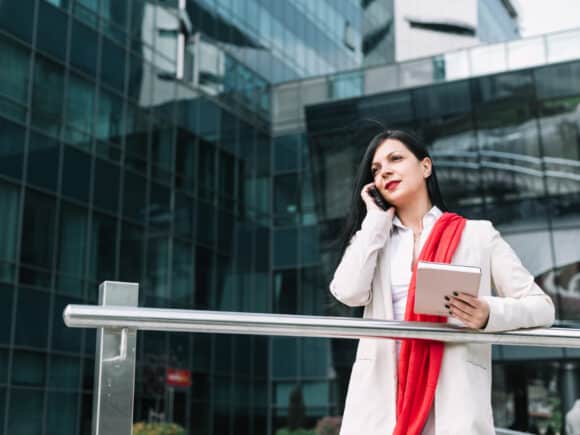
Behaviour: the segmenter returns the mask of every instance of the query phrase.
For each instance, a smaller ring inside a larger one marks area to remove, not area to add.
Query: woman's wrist
[[[489,320],[489,312],[487,316],[487,317],[484,323],[479,329],[483,330],[484,329],[487,327]]]

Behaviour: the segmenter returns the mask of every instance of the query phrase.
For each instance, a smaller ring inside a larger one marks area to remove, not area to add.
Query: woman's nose
[[[386,166],[382,169],[381,170],[381,175],[384,179],[392,174],[392,170],[387,166]]]

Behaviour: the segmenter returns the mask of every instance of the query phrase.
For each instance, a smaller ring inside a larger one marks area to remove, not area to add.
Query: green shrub
[[[133,425],[133,435],[185,435],[185,430],[180,426],[176,424],[172,423],[152,423],[138,422]]]

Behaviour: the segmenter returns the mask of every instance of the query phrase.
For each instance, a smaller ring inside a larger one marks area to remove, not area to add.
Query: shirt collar
[[[437,206],[433,206],[423,217],[422,220],[423,228],[431,227],[443,213]],[[409,229],[403,225],[396,214],[393,219],[393,228],[397,227],[403,229]]]

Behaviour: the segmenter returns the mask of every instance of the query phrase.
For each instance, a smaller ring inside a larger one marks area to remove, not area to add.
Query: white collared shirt
[[[408,288],[412,275],[412,269],[414,241],[413,232],[411,228],[405,227],[396,215],[393,219],[393,223],[390,241],[388,247],[390,254],[386,256],[390,261],[390,269],[393,310],[394,320],[404,320],[407,300]],[[443,213],[438,207],[434,206],[423,216],[422,223],[422,231],[419,240],[419,246],[417,251],[420,252],[432,229],[435,223]],[[434,435],[435,431],[435,420],[434,411],[432,405],[426,422],[421,435]],[[401,341],[396,342],[397,362],[399,359]]]
[[[393,219],[392,233],[388,247],[390,253],[385,257],[390,259],[390,269],[393,305],[394,320],[404,320],[406,305],[408,288],[412,275],[413,247],[413,231],[409,228],[403,225],[397,215]],[[422,248],[430,233],[435,223],[443,213],[437,206],[433,206],[423,217],[422,221],[423,227],[419,240],[419,253]]]

